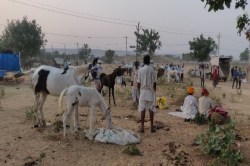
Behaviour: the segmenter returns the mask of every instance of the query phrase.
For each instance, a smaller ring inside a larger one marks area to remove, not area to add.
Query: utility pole
[[[125,39],[126,37],[126,55],[128,55],[127,50],[127,39],[128,37],[126,35]]]
[[[218,56],[220,56],[220,41],[221,37],[222,37],[220,33],[219,34],[218,36],[217,34],[218,40]]]
[[[140,22],[138,22],[138,25],[136,27],[137,32],[136,41],[136,61],[138,58],[138,38],[141,27],[140,26]]]
[[[77,41],[77,63],[79,59],[79,43]]]
[[[128,59],[127,46],[127,39],[128,37],[127,36],[125,37],[126,41],[126,63],[128,63]]]

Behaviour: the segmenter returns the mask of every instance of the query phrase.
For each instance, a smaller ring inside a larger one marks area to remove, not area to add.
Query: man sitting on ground
[[[212,108],[212,101],[210,97],[208,97],[209,95],[209,91],[208,93],[207,89],[203,88],[201,92],[202,96],[202,97],[199,98],[199,113],[202,114],[206,115],[208,118],[208,114],[209,112]]]
[[[198,104],[197,99],[193,96],[194,92],[194,88],[192,87],[188,87],[187,90],[188,96],[185,97],[183,106],[181,106],[181,109],[186,118],[185,117],[185,121],[189,121],[194,118],[196,114],[198,111]]]

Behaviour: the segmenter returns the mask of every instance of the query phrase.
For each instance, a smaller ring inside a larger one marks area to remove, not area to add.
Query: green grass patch
[[[141,156],[142,155],[138,148],[137,148],[135,144],[128,144],[125,146],[125,150],[124,148],[123,153],[133,156]]]

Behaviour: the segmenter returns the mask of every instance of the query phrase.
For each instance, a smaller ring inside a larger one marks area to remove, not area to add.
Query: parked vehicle
[[[216,57],[212,57],[210,62],[212,67],[219,67],[219,79],[226,81],[227,79],[230,75],[230,69],[232,58],[228,56],[214,56]],[[214,70],[211,70],[211,74],[212,72]]]
[[[16,53],[1,53],[0,51],[0,78],[3,79],[7,72],[8,74],[8,72],[19,73],[21,71],[20,58],[20,54]]]

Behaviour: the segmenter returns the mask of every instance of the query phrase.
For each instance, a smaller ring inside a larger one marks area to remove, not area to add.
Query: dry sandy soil
[[[129,156],[123,153],[124,146],[94,142],[83,138],[83,136],[77,136],[71,133],[68,140],[64,140],[62,130],[56,133],[53,129],[53,125],[49,125],[44,129],[33,128],[34,122],[26,118],[26,109],[33,105],[34,97],[27,78],[25,82],[19,85],[11,83],[11,85],[0,85],[5,89],[5,94],[1,99],[0,122],[0,165],[22,165],[34,162],[38,165],[68,166],[75,165],[171,165],[175,165],[177,161],[175,158],[182,155],[182,164],[187,165],[198,166],[207,165],[213,158],[205,155],[200,152],[199,147],[191,145],[196,135],[204,132],[208,126],[205,125],[201,126],[184,121],[176,117],[169,116],[168,112],[173,111],[179,106],[174,104],[174,98],[171,98],[167,90],[169,85],[162,85],[158,86],[158,96],[168,96],[169,109],[165,110],[158,110],[155,116],[155,124],[158,129],[156,133],[150,133],[148,115],[146,118],[146,130],[144,134],[140,134],[141,138],[141,143],[137,145],[138,149],[142,152],[142,156]],[[250,164],[250,99],[250,83],[242,83],[242,95],[237,94],[236,90],[231,88],[232,81],[220,82],[216,89],[212,89],[212,81],[206,80],[205,85],[208,88],[213,99],[218,98],[225,109],[233,117],[235,116],[237,120],[237,128],[239,129],[242,140],[238,142],[244,155],[244,161],[240,164],[246,166]],[[121,89],[116,90],[117,107],[112,105],[112,116],[113,126],[130,129],[138,133],[140,124],[138,123],[139,115],[138,111],[132,109],[132,103],[128,92],[129,86],[127,90]],[[58,98],[49,96],[44,107],[44,112],[46,120],[52,124],[60,118],[58,108]],[[88,113],[88,108],[80,108],[81,128],[88,128],[88,120],[86,121]],[[95,127],[104,127],[104,122],[100,121],[101,116],[100,112],[96,110]],[[194,78],[194,86],[196,90],[195,96],[200,97],[199,78]],[[111,66],[106,66],[109,71],[115,67]],[[108,101],[107,95],[104,100]],[[186,66],[186,70],[191,66]]]

